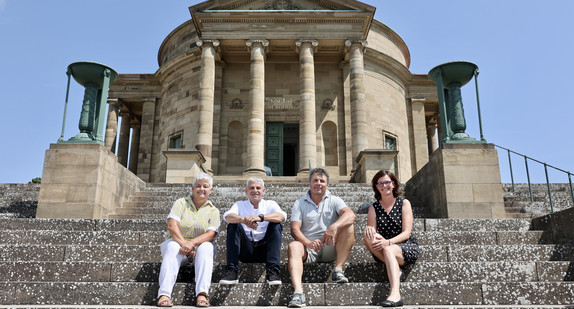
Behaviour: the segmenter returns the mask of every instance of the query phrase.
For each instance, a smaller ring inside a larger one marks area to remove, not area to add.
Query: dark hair
[[[377,190],[377,185],[378,179],[385,176],[385,175],[389,176],[394,185],[393,191],[393,195],[395,198],[397,197],[402,193],[400,189],[400,183],[398,179],[395,174],[387,170],[380,170],[373,177],[371,182],[373,191],[374,191],[375,197],[377,201],[381,199],[381,195],[378,189]]]
[[[329,183],[329,175],[327,171],[323,168],[314,168],[310,171],[309,176],[309,181],[313,180],[312,179],[312,175],[316,173],[320,175],[321,176],[325,175],[327,179],[327,183]]]

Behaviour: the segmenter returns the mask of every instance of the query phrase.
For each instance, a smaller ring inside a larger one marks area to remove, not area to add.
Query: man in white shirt
[[[249,200],[238,201],[223,215],[223,219],[228,223],[226,244],[227,250],[227,262],[226,273],[218,283],[222,285],[234,284],[238,282],[239,261],[246,263],[266,263],[266,282],[271,285],[281,285],[281,279],[279,274],[280,268],[280,255],[282,240],[282,224],[286,219],[286,214],[275,201],[262,199],[266,191],[262,178],[252,177],[247,180],[245,191]]]

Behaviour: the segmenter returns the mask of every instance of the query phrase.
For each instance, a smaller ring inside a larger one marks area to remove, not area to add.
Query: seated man
[[[329,178],[328,172],[321,168],[316,168],[310,171],[309,182],[310,188],[305,196],[296,201],[293,207],[291,218],[291,234],[295,240],[290,243],[288,249],[288,267],[294,289],[294,293],[288,305],[290,307],[302,307],[306,305],[305,297],[302,286],[303,263],[324,262],[335,262],[332,278],[333,282],[342,283],[348,282],[343,271],[343,267],[348,258],[354,242],[354,227],[355,213],[344,203],[342,199],[333,195],[327,190]]]
[[[281,285],[281,279],[279,275],[280,269],[280,253],[282,242],[282,224],[286,219],[286,214],[275,201],[262,199],[266,191],[262,178],[252,177],[247,180],[247,186],[245,190],[248,200],[236,202],[223,216],[224,220],[228,222],[226,243],[227,251],[227,262],[226,273],[218,284],[225,285],[238,283],[239,260],[244,263],[266,262],[266,282],[271,285]]]

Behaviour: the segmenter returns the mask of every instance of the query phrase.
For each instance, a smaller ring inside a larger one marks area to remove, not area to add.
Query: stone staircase
[[[154,305],[158,287],[157,281],[161,260],[159,245],[166,235],[165,218],[175,200],[190,193],[190,185],[174,185],[156,184],[132,197],[110,220],[66,219],[0,218],[0,308],[77,308],[84,307],[127,308]],[[401,292],[408,308],[561,308],[574,303],[574,243],[552,244],[544,230],[533,230],[530,218],[506,219],[447,219],[425,218],[425,207],[413,207],[416,217],[413,231],[420,241],[421,255],[416,264],[405,271]],[[373,199],[370,186],[362,184],[332,184],[330,190],[341,197],[358,213],[355,225],[356,241],[346,268],[349,284],[330,283],[331,264],[307,264],[303,278],[308,306],[348,306],[360,308],[373,308],[386,298],[389,288],[383,265],[375,263],[362,243],[362,233],[366,224],[366,208]],[[240,284],[222,287],[217,284],[225,269],[225,222],[216,241],[218,250],[211,288],[211,302],[213,306],[232,307],[261,306],[285,306],[292,291],[286,265],[287,243],[291,240],[288,221],[284,226],[281,274],[283,286],[271,287],[264,283],[264,264],[243,264],[240,273]],[[289,213],[294,201],[305,193],[307,185],[299,183],[267,183],[267,199],[274,199]],[[194,306],[193,270],[182,268],[172,296],[176,306]],[[211,198],[222,213],[236,201],[245,198],[243,184],[216,185]],[[513,195],[520,200],[522,195],[505,193],[506,203],[512,203]]]
[[[38,202],[38,198],[40,186],[39,184],[0,184],[0,218],[30,218],[35,217]]]
[[[531,184],[530,190],[527,183],[514,184],[514,191],[512,184],[503,184],[503,195],[505,203],[505,207],[508,217],[529,218],[538,217],[547,214],[551,212],[551,208],[547,184],[542,183]],[[556,183],[550,185],[554,212],[574,207],[569,183]],[[532,189],[532,200],[531,202],[530,191]]]

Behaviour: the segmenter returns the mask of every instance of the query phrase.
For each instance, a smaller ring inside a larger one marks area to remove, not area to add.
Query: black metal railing
[[[529,160],[543,165],[544,167],[545,176],[551,210],[551,214],[554,212],[554,208],[551,189],[550,182],[548,174],[548,168],[551,168],[559,172],[564,173],[568,176],[570,191],[573,204],[574,204],[574,191],[572,183],[572,173],[540,161],[498,145],[494,144],[495,147],[506,150],[508,156],[508,160],[513,193],[515,189],[514,175],[512,165],[511,153],[515,154],[524,158],[527,179],[530,197],[530,200],[533,201],[532,184],[531,185],[530,172],[528,162]]]

